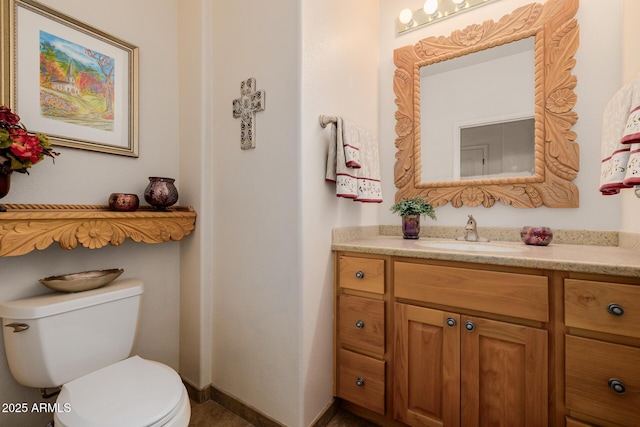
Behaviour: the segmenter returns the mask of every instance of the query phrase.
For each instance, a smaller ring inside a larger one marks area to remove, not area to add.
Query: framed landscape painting
[[[138,157],[138,48],[132,45],[32,0],[1,0],[2,43],[2,84],[2,103],[13,109],[29,127],[29,131],[46,134],[54,145],[70,147],[134,157]]]

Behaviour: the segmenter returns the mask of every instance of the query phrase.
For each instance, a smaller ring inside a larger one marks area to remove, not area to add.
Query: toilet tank
[[[21,384],[29,387],[40,388],[56,387],[101,368],[129,357],[135,336],[143,283],[138,279],[117,280],[108,285],[94,290],[72,293],[53,293],[0,304],[0,315],[2,319],[4,340],[8,364],[13,377]],[[29,328],[15,333],[11,323],[26,324]]]

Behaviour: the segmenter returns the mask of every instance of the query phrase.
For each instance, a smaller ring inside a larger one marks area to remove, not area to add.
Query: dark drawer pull
[[[470,321],[465,322],[465,328],[468,332],[472,332],[475,330],[476,326],[474,322],[469,320]]]
[[[363,329],[365,325],[364,321],[360,320],[359,320],[355,323],[355,327],[359,329]]]
[[[626,388],[623,382],[615,378],[611,378],[608,382],[609,388],[615,393],[620,395],[625,394],[626,390]]]
[[[611,315],[619,317],[623,315],[624,315],[624,311],[623,307],[617,304],[610,304],[607,306],[607,310]]]
[[[355,382],[357,387],[363,387],[365,383],[365,382],[364,378],[360,377],[358,377]]]
[[[364,272],[362,271],[358,271],[355,273],[355,277],[358,279],[363,279],[364,277]]]

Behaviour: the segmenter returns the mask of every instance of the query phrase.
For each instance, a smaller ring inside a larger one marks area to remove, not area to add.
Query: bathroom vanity
[[[545,247],[532,247],[516,242],[487,243],[484,247],[433,245],[447,240],[422,239],[410,242],[398,236],[373,235],[342,240],[334,238],[335,270],[335,345],[334,394],[342,400],[344,408],[382,425],[443,426],[498,425],[511,426],[633,426],[640,420],[640,292],[640,257],[636,251],[616,246],[602,246],[555,244]]]

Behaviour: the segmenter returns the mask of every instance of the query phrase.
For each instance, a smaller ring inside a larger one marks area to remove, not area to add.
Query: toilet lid
[[[57,400],[57,417],[64,426],[101,427],[125,426],[146,427],[164,424],[171,416],[178,406],[184,388],[178,375],[173,369],[160,363],[143,359],[138,356],[134,356],[74,380],[64,385]]]

